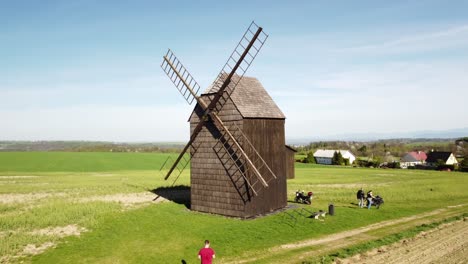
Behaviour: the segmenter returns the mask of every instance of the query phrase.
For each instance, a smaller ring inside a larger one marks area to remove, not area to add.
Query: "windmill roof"
[[[285,145],[286,148],[294,152],[298,152],[296,149],[288,145]]]
[[[244,76],[240,81],[231,96],[231,98],[234,104],[244,118],[262,118],[285,119],[285,116],[257,78]],[[211,84],[202,95],[212,94],[217,92],[218,88]]]

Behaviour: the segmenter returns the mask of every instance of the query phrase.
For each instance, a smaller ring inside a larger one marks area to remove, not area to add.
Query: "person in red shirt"
[[[204,248],[200,249],[199,254],[198,252],[198,257],[201,261],[201,264],[212,264],[212,259],[215,258],[215,253],[213,249],[211,247],[210,249],[210,244],[209,240],[205,240],[205,244]]]

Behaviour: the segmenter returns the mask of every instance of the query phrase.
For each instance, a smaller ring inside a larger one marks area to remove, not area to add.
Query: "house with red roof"
[[[407,168],[410,166],[422,165],[423,164],[426,162],[427,156],[425,152],[421,151],[414,151],[406,153],[401,159],[400,164],[401,169],[402,168]]]

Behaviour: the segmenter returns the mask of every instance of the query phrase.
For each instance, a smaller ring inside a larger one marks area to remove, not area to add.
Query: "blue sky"
[[[95,140],[118,141],[186,141],[189,135],[187,120],[192,107],[185,102],[159,66],[167,48],[171,48],[203,88],[212,82],[252,19],[263,28],[270,37],[246,75],[258,78],[285,114],[287,138],[324,138],[336,135],[363,133],[396,133],[425,130],[444,130],[468,126],[468,73],[468,1],[232,1],[225,3],[221,1],[120,1],[0,1],[0,140]]]

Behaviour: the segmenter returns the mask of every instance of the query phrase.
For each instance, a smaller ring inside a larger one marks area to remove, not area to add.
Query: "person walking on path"
[[[198,252],[198,257],[201,261],[201,264],[212,264],[213,257],[214,259],[215,257],[215,253],[213,249],[211,248],[210,247],[210,242],[209,240],[205,240],[205,244],[204,248],[200,249],[199,254]]]
[[[364,200],[365,194],[362,188],[359,191],[358,189],[357,196],[358,204],[359,208],[363,208],[364,206]]]
[[[368,209],[370,209],[372,204],[372,200],[374,197],[371,189],[367,194],[367,199],[368,203],[367,205]]]

